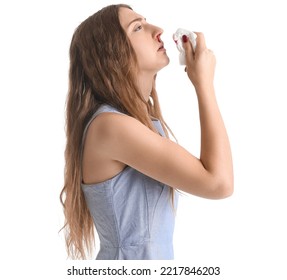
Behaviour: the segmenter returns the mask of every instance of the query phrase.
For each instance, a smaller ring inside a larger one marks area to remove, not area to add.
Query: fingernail
[[[185,35],[184,36],[183,34],[182,39],[185,44],[188,40],[188,37]]]

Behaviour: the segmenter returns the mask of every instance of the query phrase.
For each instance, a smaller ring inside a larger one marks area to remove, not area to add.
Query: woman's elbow
[[[229,197],[233,194],[234,190],[234,184],[233,179],[226,178],[221,180],[216,184],[216,187],[214,191],[214,199],[223,199]]]

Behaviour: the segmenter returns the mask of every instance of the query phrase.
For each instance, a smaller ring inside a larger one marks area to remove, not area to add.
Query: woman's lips
[[[165,47],[164,49],[164,44],[163,44],[159,47],[158,51],[166,51]]]

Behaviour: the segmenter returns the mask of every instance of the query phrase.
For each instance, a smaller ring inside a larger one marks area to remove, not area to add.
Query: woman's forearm
[[[218,184],[222,191],[227,193],[232,193],[233,189],[233,173],[231,149],[226,129],[218,106],[213,85],[203,88],[196,88],[198,98],[201,132],[201,148],[200,159],[205,168],[214,176],[215,180],[218,180]]]

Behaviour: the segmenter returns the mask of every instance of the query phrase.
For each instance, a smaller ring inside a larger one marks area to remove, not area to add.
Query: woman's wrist
[[[215,94],[215,91],[213,83],[211,84],[203,84],[194,86],[195,88],[196,93],[198,96],[207,95],[207,96]]]

